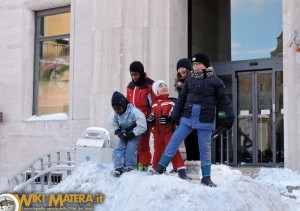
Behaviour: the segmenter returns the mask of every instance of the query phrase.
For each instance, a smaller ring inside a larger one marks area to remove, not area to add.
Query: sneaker
[[[184,166],[177,169],[178,176],[182,179],[187,179],[186,170],[186,169]]]
[[[123,168],[116,168],[113,173],[113,176],[116,177],[120,177],[123,172]]]
[[[151,165],[147,166],[143,166],[143,171],[147,172],[152,169]]]
[[[137,165],[137,170],[142,171],[144,171],[144,165],[142,163],[138,162]]]
[[[150,173],[154,171],[155,170],[151,167],[153,166],[148,166],[146,170],[147,173]]]
[[[161,175],[161,174],[157,172],[153,169],[150,170],[149,171],[148,169],[147,174],[152,175]]]
[[[202,184],[209,187],[217,187],[217,185],[212,182],[210,178],[210,176],[206,176],[201,179],[201,184]]]
[[[138,166],[136,168],[138,169],[136,170],[143,171],[147,172],[149,167],[151,167],[151,164],[148,166],[143,165],[142,163],[138,162],[136,166]]]

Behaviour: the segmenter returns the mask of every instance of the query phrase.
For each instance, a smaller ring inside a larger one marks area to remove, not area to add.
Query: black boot
[[[178,176],[182,179],[187,179],[186,170],[186,168],[185,167],[181,167],[177,169]]]
[[[122,172],[124,173],[125,172],[130,172],[130,171],[135,169],[135,166],[127,166],[125,167],[124,167]]]
[[[120,177],[123,172],[123,168],[116,168],[113,173],[113,176],[116,177]]]
[[[209,187],[217,187],[217,185],[212,182],[210,178],[210,176],[206,176],[201,179],[201,184],[205,185]]]
[[[166,168],[160,164],[159,163],[155,169],[156,172],[160,174],[164,173],[166,170]]]

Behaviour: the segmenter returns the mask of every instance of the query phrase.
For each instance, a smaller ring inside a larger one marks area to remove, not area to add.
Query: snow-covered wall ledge
[[[24,0],[24,3],[27,8],[32,10],[35,11],[43,10],[48,9],[60,7],[67,6],[71,5],[71,0],[54,0],[56,1],[50,0]]]
[[[56,113],[58,114],[54,114],[44,115],[38,116],[34,115],[27,120],[25,121],[43,121],[60,120],[68,120],[70,119],[68,115],[64,113]]]

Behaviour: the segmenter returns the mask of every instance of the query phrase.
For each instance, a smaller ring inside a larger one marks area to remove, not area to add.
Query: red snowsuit
[[[144,85],[138,86],[136,85],[132,82],[129,83],[127,87],[127,93],[126,97],[128,101],[141,110],[144,114],[146,118],[147,118],[151,111],[151,107],[154,101],[155,103],[156,99],[156,95],[153,92],[152,88],[153,80],[149,78],[145,74],[145,83],[142,84]],[[151,165],[151,157],[149,141],[150,137],[150,131],[147,131],[147,133],[143,134],[140,139],[138,145],[137,152],[138,150],[138,161],[144,165],[144,166],[148,166]]]
[[[168,94],[166,95],[162,95],[158,96],[158,100],[153,104],[152,109],[152,113],[149,115],[153,115],[155,119],[151,126],[153,126],[152,131],[154,138],[154,153],[153,157],[152,164],[153,169],[155,169],[169,142],[172,135],[173,135],[173,130],[172,132],[170,122],[166,122],[168,123],[161,125],[158,119],[162,116],[170,116],[170,114],[173,108],[174,104],[175,103],[168,99],[169,95]],[[178,149],[175,155],[172,160],[172,164],[174,169],[176,170],[179,168],[184,166],[184,162],[182,157]]]

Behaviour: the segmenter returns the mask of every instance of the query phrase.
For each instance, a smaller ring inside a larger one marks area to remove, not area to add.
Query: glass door
[[[254,80],[253,73],[241,73],[237,75],[237,84],[238,88],[237,95],[238,95],[237,102],[237,125],[238,141],[237,139],[238,145],[238,163],[253,163],[253,143],[255,138],[255,134],[253,130],[253,100],[254,91],[253,82]]]
[[[255,73],[255,77],[256,91],[257,96],[255,97],[257,102],[256,109],[257,123],[256,127],[257,131],[257,152],[258,154],[254,160],[257,163],[272,163],[273,159],[273,149],[272,151],[273,142],[272,140],[274,139],[272,131],[273,131],[272,126],[273,121],[272,94],[272,72],[267,72],[265,73]]]
[[[245,72],[237,73],[237,148],[238,152],[237,159],[238,163],[242,165],[244,164],[263,165],[283,162],[283,114],[282,109],[283,105],[282,100],[283,93],[282,86],[282,72],[264,71],[252,71],[250,72]]]

